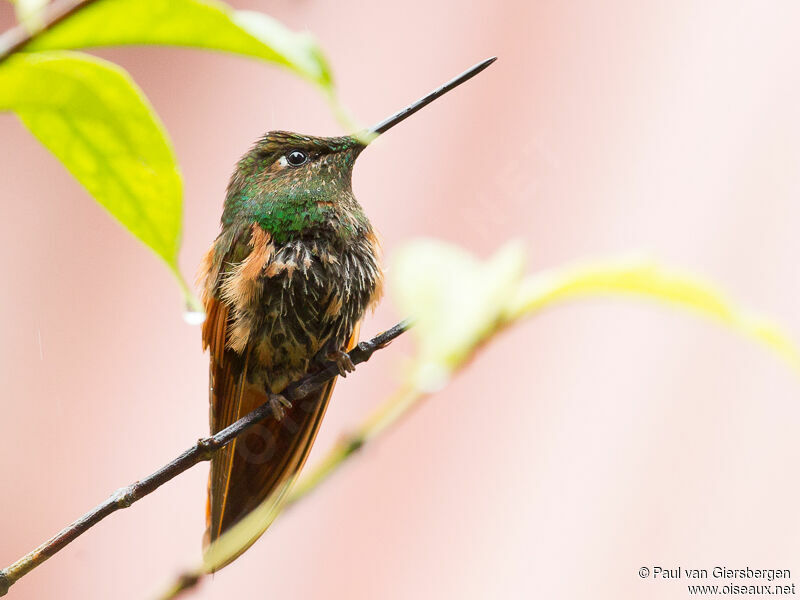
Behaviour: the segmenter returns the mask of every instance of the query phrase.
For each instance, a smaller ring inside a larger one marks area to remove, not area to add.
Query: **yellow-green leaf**
[[[231,52],[279,64],[326,89],[332,86],[331,72],[321,50],[311,35],[292,31],[265,14],[249,11],[236,11],[221,2],[194,0],[97,0],[49,30],[41,33],[34,41],[25,47],[25,51],[86,48],[104,46],[149,44],[182,46]]]
[[[630,295],[653,299],[694,311],[699,314],[723,323],[751,339],[766,345],[786,360],[794,368],[800,372],[800,351],[788,335],[769,318],[742,308],[711,284],[692,274],[641,256],[628,256],[613,258],[591,260],[560,267],[533,275],[525,279],[506,304],[504,320],[509,322],[571,300],[606,295]]]
[[[481,261],[456,246],[433,240],[420,240],[408,244],[397,253],[390,270],[393,293],[402,311],[416,320],[413,332],[418,342],[418,350],[411,366],[408,382],[418,390],[430,391],[442,386],[483,341],[500,329],[548,308],[573,300],[602,296],[634,296],[652,299],[690,310],[728,326],[749,338],[768,346],[800,372],[800,352],[789,336],[769,318],[741,308],[712,285],[689,273],[637,256],[593,260],[559,267],[523,278],[524,258],[519,244],[509,244],[486,261]]]
[[[516,291],[524,270],[524,255],[521,245],[517,243],[508,244],[487,261],[480,261],[461,248],[436,240],[418,240],[404,246],[394,255],[390,271],[393,294],[403,312],[416,322],[412,331],[419,342],[413,377],[417,387],[430,391],[444,385],[451,373],[472,350],[497,324],[502,315],[506,299]]]
[[[175,159],[165,131],[146,99],[124,70],[111,63],[83,54],[66,52],[18,53],[0,64],[0,110],[14,111],[26,126],[64,165],[91,194],[102,205],[132,233],[151,248],[175,270],[181,229],[182,207],[182,185]]]
[[[282,508],[303,498],[325,480],[353,454],[353,441],[360,447],[405,417],[431,392],[444,385],[454,372],[463,367],[482,342],[489,342],[497,332],[545,309],[572,300],[606,295],[643,297],[690,309],[729,325],[775,350],[797,369],[800,365],[797,347],[777,326],[764,318],[739,308],[713,287],[695,276],[640,257],[609,258],[564,266],[522,278],[524,259],[520,244],[508,244],[486,261],[481,261],[459,247],[435,240],[419,240],[407,244],[396,253],[390,271],[393,294],[401,309],[415,318],[414,334],[419,344],[407,381],[346,438],[339,443],[305,476],[284,501],[271,496],[208,549],[203,562],[171,586],[163,598],[174,598],[184,589],[183,582],[222,567],[247,548],[278,515]]]

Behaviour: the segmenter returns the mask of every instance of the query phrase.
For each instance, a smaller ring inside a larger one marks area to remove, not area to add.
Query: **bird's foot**
[[[326,360],[334,362],[341,376],[346,377],[347,373],[355,371],[355,367],[348,353],[340,350],[334,350],[328,352],[325,356]]]
[[[274,394],[270,393],[269,396],[270,407],[276,420],[281,421],[285,416],[286,410],[292,408],[292,403],[281,394]]]

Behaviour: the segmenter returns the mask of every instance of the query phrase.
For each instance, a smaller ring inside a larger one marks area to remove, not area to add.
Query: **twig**
[[[368,443],[394,425],[421,404],[421,400],[429,393],[414,385],[404,385],[381,404],[353,431],[344,437],[309,471],[301,479],[292,489],[280,509],[282,513],[314,491]],[[181,572],[159,596],[159,600],[172,600],[194,589],[209,573],[207,565],[202,564]],[[495,333],[503,327],[498,325]]]
[[[34,39],[45,31],[49,30],[77,12],[98,0],[84,0],[80,1],[68,0],[62,0],[51,5],[47,11],[47,19],[42,27],[32,31],[21,24],[9,29],[0,36],[0,63],[13,54],[21,50]]]
[[[5,595],[12,584],[38,566],[106,517],[119,509],[126,508],[198,463],[210,460],[215,453],[254,425],[272,415],[271,403],[267,402],[215,435],[200,439],[195,444],[169,463],[143,479],[118,490],[102,503],[4,570],[0,571],[0,596]],[[409,321],[403,321],[368,341],[359,343],[348,355],[354,365],[368,361],[374,352],[384,347],[410,328]],[[319,372],[307,376],[288,387],[282,394],[290,401],[301,399],[340,373],[335,361],[331,361]]]

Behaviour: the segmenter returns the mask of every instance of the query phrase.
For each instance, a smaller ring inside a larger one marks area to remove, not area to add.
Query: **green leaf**
[[[25,47],[25,51],[84,48],[105,46],[150,44],[179,46],[217,50],[248,56],[281,65],[329,91],[332,87],[332,74],[321,50],[310,34],[293,32],[267,15],[250,11],[236,11],[222,3],[197,0],[97,0],[49,30],[41,33],[34,41]]]
[[[178,277],[186,292],[188,288],[179,275],[176,264],[181,230],[182,206],[182,184],[173,152],[164,129],[146,99],[124,70],[111,63],[84,54],[65,52],[16,54],[0,64],[0,110],[14,111],[26,126],[64,165],[91,194],[101,204],[132,233],[164,259]]]

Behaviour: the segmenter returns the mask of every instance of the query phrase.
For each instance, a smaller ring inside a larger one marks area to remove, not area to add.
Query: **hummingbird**
[[[307,396],[290,403],[281,393],[288,385],[334,361],[342,377],[354,369],[347,353],[357,344],[362,317],[381,297],[383,285],[379,238],[352,191],[352,171],[357,158],[370,141],[489,66],[496,58],[487,59],[358,136],[318,137],[282,131],[267,132],[238,162],[227,187],[219,234],[201,264],[199,277],[206,316],[202,330],[203,349],[210,351],[210,427],[213,435],[268,401],[273,414],[215,454],[211,462],[207,508],[207,546],[268,498],[277,507],[286,495],[309,454],[335,386],[335,378]]]

